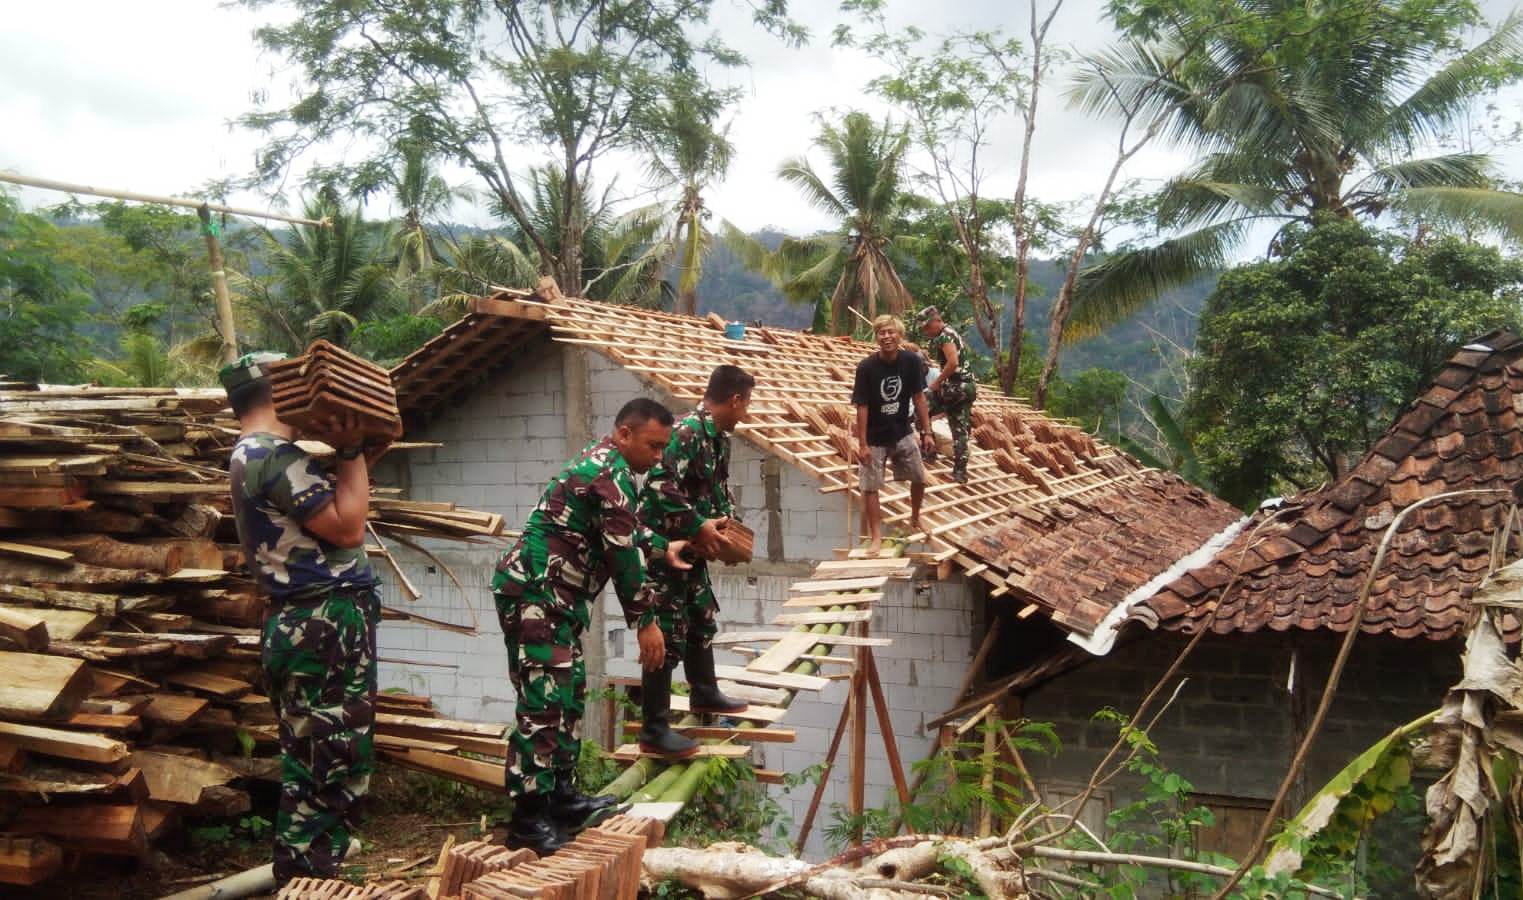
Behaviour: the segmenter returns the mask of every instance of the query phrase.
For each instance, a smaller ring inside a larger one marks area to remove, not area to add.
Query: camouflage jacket
[[[335,483],[306,452],[290,441],[272,434],[257,433],[242,437],[233,449],[229,465],[232,499],[238,534],[250,569],[256,573],[262,586],[276,599],[309,599],[336,588],[365,588],[375,586],[376,578],[363,547],[339,548],[304,530],[300,524],[334,499]]]
[[[728,485],[731,451],[730,437],[720,430],[709,413],[700,407],[676,424],[661,460],[651,469],[641,495],[640,516],[647,527],[675,537],[691,538],[709,518],[735,516],[735,504]]]
[[[975,381],[963,340],[960,335],[948,326],[944,326],[938,334],[927,341],[925,346],[926,356],[930,364],[938,368],[945,369],[946,359],[944,348],[949,344],[956,348],[958,356],[958,365],[954,371],[947,374],[947,378],[959,377],[966,381]]]
[[[654,589],[645,583],[647,556],[654,558],[666,553],[667,539],[641,525],[636,518],[637,495],[632,471],[608,437],[592,444],[550,481],[524,527],[520,540],[500,559],[491,585],[494,592],[510,596],[532,593],[554,601],[567,593],[589,600],[600,593],[611,576],[629,627],[638,628],[654,621]]]

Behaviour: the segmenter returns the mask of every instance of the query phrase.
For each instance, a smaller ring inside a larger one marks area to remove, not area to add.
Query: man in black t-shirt
[[[858,363],[851,400],[856,409],[855,424],[860,484],[864,497],[863,526],[870,536],[869,552],[875,554],[881,549],[882,527],[879,492],[882,487],[885,463],[892,464],[896,480],[909,480],[911,496],[910,532],[920,532],[919,514],[926,485],[920,445],[932,441],[925,390],[925,370],[921,356],[901,349],[904,327],[898,318],[884,314],[873,321],[879,351]],[[919,440],[909,424],[912,404],[919,427]]]

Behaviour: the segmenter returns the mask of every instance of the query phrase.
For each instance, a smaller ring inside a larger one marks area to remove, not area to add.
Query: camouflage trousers
[[[356,822],[357,802],[367,793],[374,766],[374,699],[377,688],[376,629],[379,618],[379,596],[373,589],[334,591],[314,600],[276,602],[263,629],[261,663],[277,718],[282,755],[282,785],[275,827],[274,874],[278,883],[304,876],[330,877],[336,874],[347,852]]]
[[[959,378],[947,377],[936,392],[927,392],[929,415],[945,413],[953,438],[953,470],[962,471],[966,469],[969,456],[969,443],[972,426],[972,410],[977,391],[976,382]]]
[[[666,640],[667,665],[672,668],[683,661],[689,643],[708,648],[717,632],[718,606],[705,561],[699,560],[690,570],[678,571],[660,562],[651,563],[647,575],[656,588],[659,599],[656,617]]]
[[[506,763],[506,787],[513,797],[534,793],[548,794],[554,790],[557,772],[573,773],[579,757],[587,686],[581,642],[582,622],[588,621],[587,598],[575,598],[572,615],[565,614],[566,598],[553,596],[552,589],[538,591],[528,587],[518,594],[494,594],[508,657],[510,679],[516,696],[516,728],[509,734]]]

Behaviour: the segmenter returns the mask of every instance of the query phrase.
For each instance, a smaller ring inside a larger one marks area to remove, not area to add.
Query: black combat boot
[[[615,797],[604,795],[586,795],[576,790],[574,772],[558,771],[556,786],[549,799],[549,814],[555,824],[573,834],[598,824],[615,814],[619,802]]]
[[[743,712],[749,707],[747,702],[728,697],[719,690],[712,646],[701,646],[697,640],[689,640],[684,657],[684,667],[690,690],[690,711],[696,714],[701,713],[731,715]]]
[[[698,743],[672,730],[669,724],[672,667],[664,666],[657,671],[642,671],[642,726],[637,739],[640,750],[645,753],[656,754],[668,759],[681,759],[696,755],[699,751]]]
[[[968,462],[966,457],[962,457],[955,460],[952,470],[952,478],[959,483],[964,484],[968,483],[969,477],[967,467]]]
[[[544,794],[532,793],[518,797],[515,802],[514,813],[508,824],[505,845],[511,848],[529,848],[541,857],[551,855],[567,843],[556,828],[549,811],[549,798]]]

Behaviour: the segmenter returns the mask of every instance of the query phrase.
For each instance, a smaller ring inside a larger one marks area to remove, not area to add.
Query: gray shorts
[[[869,445],[870,458],[861,462],[859,468],[860,490],[864,492],[877,492],[883,487],[885,462],[891,464],[895,480],[922,484],[926,479],[917,433],[911,432],[891,447]]]

